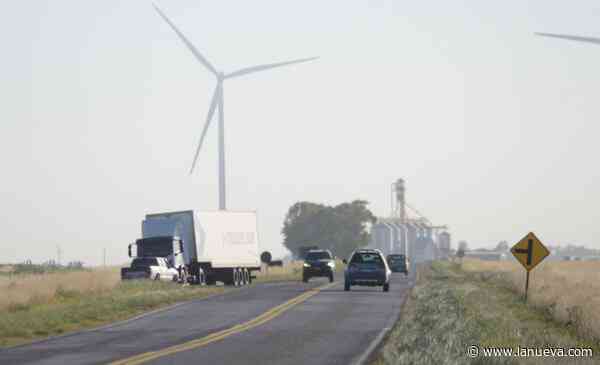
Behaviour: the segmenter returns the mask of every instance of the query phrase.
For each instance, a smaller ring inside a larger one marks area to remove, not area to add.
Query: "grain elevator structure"
[[[376,222],[371,228],[371,241],[369,247],[381,250],[386,256],[390,254],[404,254],[414,264],[447,257],[451,249],[451,236],[447,230],[447,226],[435,226],[424,216],[406,202],[406,188],[404,179],[398,179],[391,186],[391,213],[389,217],[378,217]]]

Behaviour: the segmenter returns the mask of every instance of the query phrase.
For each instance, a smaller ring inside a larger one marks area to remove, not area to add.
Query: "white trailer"
[[[250,284],[252,277],[252,271],[260,270],[259,249],[256,212],[250,211],[197,211],[189,210],[185,211],[148,214],[142,222],[142,240],[157,237],[169,237],[181,241],[183,261],[183,267],[179,267],[182,278],[194,283],[214,284],[217,280],[229,285],[241,285]]]

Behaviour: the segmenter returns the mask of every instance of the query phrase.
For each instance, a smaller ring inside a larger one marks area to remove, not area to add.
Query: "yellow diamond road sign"
[[[522,264],[527,271],[530,271],[550,254],[548,250],[535,235],[535,234],[531,232],[511,248],[511,252],[516,259]]]

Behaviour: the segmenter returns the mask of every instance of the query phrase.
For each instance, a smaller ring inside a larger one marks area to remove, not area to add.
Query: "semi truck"
[[[219,281],[227,285],[241,286],[251,283],[253,271],[260,270],[259,249],[256,211],[200,211],[188,210],[182,211],[148,214],[142,222],[142,237],[129,246],[129,257],[161,256],[170,258],[173,267],[179,271],[179,280],[195,284],[205,284],[212,285]]]

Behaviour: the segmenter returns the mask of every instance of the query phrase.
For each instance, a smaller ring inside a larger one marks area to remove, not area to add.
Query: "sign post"
[[[535,235],[532,231],[511,248],[511,252],[515,258],[519,261],[526,270],[525,297],[525,301],[527,301],[529,282],[530,271],[534,268],[550,254],[549,251]]]
[[[528,271],[526,272],[526,276],[525,293],[525,302],[527,302],[527,298],[529,282],[530,271]]]

